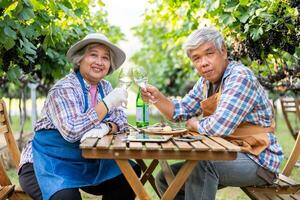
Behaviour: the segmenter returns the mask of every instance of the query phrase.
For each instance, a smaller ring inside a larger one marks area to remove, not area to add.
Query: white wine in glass
[[[148,82],[148,78],[146,70],[142,67],[136,67],[132,69],[132,75],[135,83],[141,88],[145,88],[147,86]],[[153,104],[157,102],[156,100],[148,100],[150,101],[148,102]]]
[[[142,88],[146,87],[147,83],[148,83],[148,79],[147,74],[144,68],[140,67],[136,67],[132,69],[132,75],[135,82],[138,86]]]
[[[127,90],[130,86],[132,82],[130,70],[128,69],[126,69],[122,68],[119,74],[119,85],[120,87],[125,89]]]
[[[123,88],[127,90],[130,86],[132,82],[131,74],[131,70],[126,68],[122,68],[119,74],[119,78],[118,76],[119,82],[118,87]],[[125,104],[122,104],[123,109],[124,108],[127,108]]]

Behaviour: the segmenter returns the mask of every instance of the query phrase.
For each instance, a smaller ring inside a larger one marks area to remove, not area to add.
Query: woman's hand
[[[186,126],[188,130],[198,132],[198,129],[199,119],[195,117],[193,117],[186,122]]]
[[[125,105],[127,105],[127,101],[128,93],[125,88],[115,88],[115,89],[111,91],[108,95],[103,98],[103,101],[107,107],[108,111],[111,110],[112,107],[117,107]]]

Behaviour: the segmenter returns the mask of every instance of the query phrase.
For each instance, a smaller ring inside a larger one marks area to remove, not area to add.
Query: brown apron
[[[267,133],[272,132],[273,134],[275,125],[274,119],[271,126],[271,127],[266,128],[246,122],[240,124],[230,136],[227,136],[223,138],[241,147],[241,150],[244,152],[250,153],[257,156],[264,150],[269,146],[270,142]],[[212,115],[215,111],[217,107],[219,100],[221,96],[221,89],[219,89],[219,91],[215,94],[206,99],[201,102],[201,107],[203,111],[203,115],[204,117]]]

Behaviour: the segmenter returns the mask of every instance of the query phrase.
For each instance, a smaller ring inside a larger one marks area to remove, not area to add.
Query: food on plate
[[[151,126],[147,127],[147,130],[152,131],[161,131],[164,129],[162,127],[154,126]]]
[[[166,126],[161,129],[165,132],[169,132],[173,130],[172,129],[170,126]]]

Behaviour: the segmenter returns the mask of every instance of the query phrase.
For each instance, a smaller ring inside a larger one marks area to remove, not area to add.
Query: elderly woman
[[[41,118],[36,124],[33,140],[28,142],[22,153],[20,165],[19,176],[20,184],[24,191],[34,199],[54,200],[59,199],[74,200],[81,199],[79,189],[95,195],[103,195],[103,199],[134,199],[135,195],[116,163],[112,160],[92,160],[84,159],[79,148],[80,140],[84,140],[87,137],[101,137],[106,134],[110,134],[124,131],[127,124],[127,120],[123,111],[118,107],[127,102],[127,93],[125,89],[117,88],[113,90],[111,84],[103,78],[121,66],[125,59],[125,53],[119,48],[113,44],[103,35],[99,33],[89,34],[83,39],[72,46],[67,53],[67,57],[74,66],[74,71],[57,82],[50,91],[45,102]],[[134,168],[137,174],[140,175],[140,169],[136,164]]]

